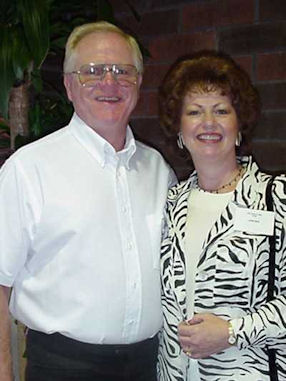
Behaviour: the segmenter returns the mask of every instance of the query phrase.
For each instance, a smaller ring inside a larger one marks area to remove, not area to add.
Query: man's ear
[[[141,73],[139,76],[138,74],[138,81],[137,79],[138,88],[138,90],[141,86],[143,78],[142,74]]]
[[[72,76],[70,75],[65,74],[64,77],[64,84],[66,91],[68,99],[72,102],[72,93],[71,89],[72,81]]]

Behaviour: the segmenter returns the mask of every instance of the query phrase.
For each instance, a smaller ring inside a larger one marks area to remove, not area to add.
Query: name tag
[[[271,211],[258,210],[254,210],[246,208],[237,207],[234,219],[234,229],[237,230],[242,231],[253,234],[273,235],[274,231],[274,219],[275,213]]]

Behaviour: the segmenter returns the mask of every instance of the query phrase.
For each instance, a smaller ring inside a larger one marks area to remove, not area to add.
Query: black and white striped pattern
[[[204,243],[197,268],[195,294],[195,313],[212,313],[227,319],[237,319],[237,330],[238,342],[236,346],[198,362],[201,380],[206,381],[265,381],[270,381],[266,345],[275,347],[277,351],[277,361],[280,381],[286,379],[286,248],[285,244],[286,188],[286,179],[283,175],[275,178],[273,190],[273,196],[275,208],[276,244],[276,268],[275,293],[276,297],[273,301],[266,303],[268,272],[269,240],[267,236],[235,231],[233,221],[234,213],[237,206],[258,210],[266,210],[265,191],[269,176],[261,172],[251,158],[242,158],[242,163],[247,169],[231,200],[210,231]],[[188,358],[180,349],[177,336],[177,326],[186,316],[185,262],[184,245],[188,195],[196,180],[195,171],[188,180],[172,188],[169,192],[166,210],[167,233],[162,245],[161,273],[162,277],[162,299],[164,314],[164,325],[160,339],[158,370],[158,381],[187,381]]]

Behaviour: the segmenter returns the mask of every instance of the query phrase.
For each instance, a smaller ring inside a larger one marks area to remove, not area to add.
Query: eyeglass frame
[[[97,82],[98,82],[102,81],[107,73],[111,73],[113,77],[120,85],[124,87],[128,87],[128,85],[126,86],[122,85],[118,79],[117,75],[118,75],[115,70],[119,67],[121,66],[126,67],[126,66],[134,68],[136,72],[136,80],[140,74],[138,70],[135,65],[129,64],[122,64],[96,63],[90,63],[82,65],[79,69],[80,70],[76,70],[69,72],[63,73],[66,74],[77,74],[79,82],[83,87],[95,87],[86,85],[86,83],[82,83],[80,79],[81,69],[85,66],[93,67],[98,66],[104,67],[103,68],[103,73],[101,77],[99,78]],[[137,84],[137,80],[133,81],[135,82],[124,81],[127,82],[131,86]]]

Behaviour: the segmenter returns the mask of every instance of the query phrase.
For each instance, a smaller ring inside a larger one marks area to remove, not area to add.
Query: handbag
[[[274,234],[271,236],[269,236],[269,260],[268,283],[267,298],[267,302],[272,300],[274,298],[275,276],[275,253],[276,255],[275,242],[276,238],[275,231],[275,223],[274,226]],[[276,353],[275,349],[271,348],[271,349],[267,347],[267,351],[269,358],[269,365],[270,381],[278,381],[278,374],[276,362]],[[272,192],[272,188],[274,177],[271,177],[267,185],[266,190],[266,205],[268,211],[274,211],[273,202]]]

